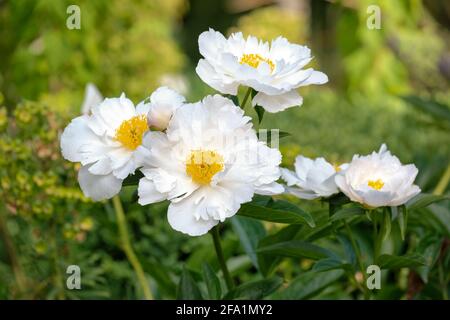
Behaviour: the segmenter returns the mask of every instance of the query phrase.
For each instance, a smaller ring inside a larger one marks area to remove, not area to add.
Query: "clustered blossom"
[[[379,152],[366,156],[355,155],[349,164],[333,165],[322,158],[310,159],[300,155],[295,159],[295,172],[279,167],[282,154],[259,139],[249,117],[244,115],[244,111],[231,100],[220,95],[208,96],[196,103],[188,103],[182,95],[166,87],[161,87],[136,106],[123,94],[118,98],[103,98],[95,86],[89,84],[83,108],[83,115],[76,118],[66,127],[61,137],[61,152],[67,160],[81,163],[78,178],[83,193],[94,200],[110,199],[120,192],[124,179],[140,170],[143,175],[138,184],[138,203],[145,205],[165,200],[170,202],[167,214],[169,223],[174,229],[192,236],[203,235],[216,225],[235,215],[243,203],[250,202],[255,194],[274,195],[286,192],[303,199],[327,198],[342,191],[350,200],[371,208],[402,205],[420,192],[419,187],[413,184],[418,171],[414,165],[402,165],[397,157],[391,155],[383,143]],[[310,50],[306,47],[290,43],[280,36],[269,44],[252,37],[244,39],[241,33],[233,34],[227,39],[221,34],[211,29],[199,36],[199,49],[204,58],[199,61],[196,70],[201,79],[221,93],[236,95],[239,86],[246,86],[256,91],[251,104],[261,106],[270,112],[278,112],[303,102],[296,89],[302,86],[327,83],[327,75],[312,69],[302,69],[312,60]],[[277,182],[280,178],[286,182],[286,187]]]

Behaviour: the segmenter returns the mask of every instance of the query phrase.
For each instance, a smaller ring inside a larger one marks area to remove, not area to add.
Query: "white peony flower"
[[[315,199],[321,197],[328,197],[339,192],[339,191],[334,180],[336,173],[347,167],[346,163],[339,166],[330,164],[323,158],[312,159],[301,156],[297,156],[295,162],[295,172],[289,170],[284,168],[281,169],[281,177],[287,182],[287,192],[288,192],[302,199]]]
[[[148,105],[142,104],[135,108],[133,103],[122,94],[119,98],[108,98],[99,104],[91,108],[91,115],[83,115],[72,120],[70,124],[66,127],[61,137],[61,146],[63,157],[72,162],[80,162],[82,166],[78,175],[80,186],[84,194],[94,200],[100,200],[110,198],[117,194],[121,188],[122,182],[127,176],[135,171],[139,164],[135,155],[136,148],[141,144],[144,133],[148,131],[147,117]]]
[[[167,87],[161,87],[154,91],[150,97],[139,104],[137,108],[143,107],[149,110],[148,115],[148,124],[152,127],[154,127],[160,130],[163,130],[167,128],[169,121],[172,116],[173,112],[185,102],[185,98],[181,95],[175,91]]]
[[[279,165],[281,161],[281,153],[276,149],[269,148],[264,142],[258,140],[249,118],[243,115],[243,111],[234,105],[232,101],[219,95],[205,97],[201,102],[183,105],[175,111],[166,132],[149,132],[144,138],[143,145],[137,149],[143,158],[144,165],[141,170],[145,176],[140,180],[138,189],[139,203],[143,205],[167,199],[171,201],[168,210],[168,221],[174,229],[193,236],[203,235],[220,222],[236,214],[241,204],[250,201],[255,193],[264,194],[277,194],[283,192],[283,187],[275,182],[280,176]]]
[[[239,85],[250,87],[258,91],[252,101],[253,106],[259,105],[269,112],[278,112],[290,107],[301,105],[303,98],[297,93],[297,88],[312,84],[325,84],[329,79],[324,73],[316,71],[311,68],[303,69],[312,59],[310,49],[304,46],[289,43],[287,39],[279,37],[270,43],[260,41],[256,38],[251,36],[244,40],[242,33],[234,33],[227,39],[220,33],[210,29],[199,36],[199,45],[200,53],[204,58],[199,61],[196,71],[200,78],[210,86],[222,93],[226,94],[237,95]]]
[[[414,164],[402,165],[397,157],[392,155],[384,143],[378,153],[374,152],[370,155],[364,156],[355,155],[352,160],[347,169],[340,172],[335,178],[336,183],[340,190],[352,200],[371,208],[386,206],[398,206],[403,204],[421,192],[418,186],[413,184],[418,171]]]

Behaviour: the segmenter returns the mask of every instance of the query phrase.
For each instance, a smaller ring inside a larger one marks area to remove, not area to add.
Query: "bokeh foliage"
[[[117,96],[123,91],[137,103],[158,86],[165,75],[184,73],[191,89],[187,94],[191,102],[213,91],[201,82],[193,71],[196,63],[196,37],[206,22],[225,34],[239,30],[270,40],[279,35],[312,47],[315,58],[312,66],[329,74],[331,82],[323,87],[303,88],[304,105],[276,115],[266,114],[261,127],[279,128],[292,134],[280,141],[284,165],[290,167],[298,153],[313,157],[324,156],[334,162],[348,162],[354,153],[367,154],[385,142],[404,163],[414,162],[419,168],[418,184],[427,192],[434,192],[450,161],[449,122],[441,115],[448,113],[450,102],[448,65],[449,28],[437,21],[420,0],[338,1],[303,1],[300,9],[278,6],[250,7],[240,12],[230,9],[232,1],[192,1],[176,0],[154,1],[80,1],[82,29],[69,31],[65,26],[69,1],[45,0],[0,2],[0,196],[0,298],[83,298],[141,299],[142,294],[133,270],[120,247],[114,211],[110,202],[94,203],[83,197],[76,182],[76,166],[62,159],[59,148],[59,135],[72,117],[78,115],[86,83],[94,82],[105,96]],[[278,287],[281,277],[286,289],[270,294],[271,298],[360,298],[354,284],[336,270],[317,273],[311,258],[278,259],[272,271],[250,249],[278,238],[305,240],[345,255],[349,238],[341,232],[321,238],[308,226],[284,226],[236,216],[223,227],[224,248],[231,272],[239,284],[251,281],[267,281],[266,286]],[[170,229],[165,216],[167,203],[141,207],[135,202],[135,187],[126,187],[121,194],[127,216],[133,246],[146,272],[156,298],[182,298],[178,283],[191,278],[205,298],[210,296],[204,270],[219,271],[210,237],[190,238]],[[406,298],[439,299],[447,289],[450,260],[448,246],[450,235],[450,205],[448,200],[411,213],[406,241],[401,241],[398,228],[393,228],[392,235],[385,244],[385,251],[392,254],[421,253],[428,259],[427,266],[383,272],[383,289],[375,294],[377,298],[395,299]],[[312,213],[319,229],[328,223],[325,204],[288,198]],[[65,283],[67,265],[81,265],[83,290],[66,290]],[[367,6],[375,3],[382,9],[382,30],[369,30],[366,25]],[[367,262],[371,256],[369,223],[354,226],[357,240],[365,250]],[[416,105],[403,97],[407,95],[421,96]],[[212,11],[214,19],[200,16]],[[248,298],[245,288],[238,294]]]

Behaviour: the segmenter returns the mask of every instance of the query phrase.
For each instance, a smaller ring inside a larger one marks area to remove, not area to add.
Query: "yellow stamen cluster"
[[[142,143],[142,139],[144,134],[148,129],[147,119],[145,115],[139,115],[122,122],[120,126],[116,129],[115,138],[118,141],[126,148],[131,149],[129,150],[134,150]]]
[[[240,62],[240,64],[246,64],[254,68],[258,68],[258,67],[261,61],[266,62],[270,67],[272,73],[276,65],[269,59],[265,58],[258,54],[245,54],[241,57]]]
[[[206,185],[210,183],[214,175],[223,169],[224,164],[224,160],[222,156],[214,151],[206,150],[193,150],[188,157],[186,163],[186,173],[191,177],[194,182],[202,185]]]
[[[378,180],[369,180],[368,182],[368,186],[376,190],[380,190],[384,186],[384,182],[380,179],[376,179]]]
[[[342,170],[340,166],[341,165],[335,164],[333,164],[333,165],[335,172],[340,172]]]

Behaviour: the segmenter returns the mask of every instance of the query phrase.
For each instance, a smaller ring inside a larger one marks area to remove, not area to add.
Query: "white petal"
[[[199,50],[201,55],[206,58],[214,60],[219,55],[223,52],[223,48],[226,43],[226,39],[221,33],[214,30],[210,28],[209,31],[204,31],[206,32],[201,33],[198,39]]]
[[[191,236],[200,236],[205,234],[212,228],[219,223],[219,220],[210,219],[206,220],[200,218],[196,218],[194,213],[198,208],[201,204],[195,204],[195,197],[189,197],[177,203],[171,203],[169,206],[167,215],[168,221],[172,228],[183,233],[187,234]]]
[[[140,179],[138,187],[138,203],[142,205],[145,205],[165,200],[167,197],[165,193],[158,192],[153,181],[145,177]]]
[[[116,178],[113,174],[103,175],[95,175],[89,172],[89,166],[82,166],[79,171],[78,176],[78,180],[81,188],[85,196],[97,201],[111,198],[115,195],[119,193],[122,185],[122,179]]]
[[[321,197],[313,191],[309,190],[304,190],[300,188],[294,187],[287,187],[286,190],[289,193],[299,198],[308,200],[312,200]]]
[[[295,172],[292,171],[284,168],[281,168],[281,175],[282,179],[286,182],[288,186],[292,186],[297,184],[299,183],[299,179],[295,173]]]
[[[262,195],[275,195],[283,193],[285,190],[285,188],[280,184],[275,182],[271,182],[273,183],[262,185],[255,187],[255,193]]]
[[[304,86],[312,84],[323,84],[328,82],[328,76],[325,74],[321,72],[317,71],[313,71],[309,77],[297,85],[300,86]]]
[[[98,136],[87,126],[88,116],[84,115],[76,118],[72,120],[70,124],[66,127],[61,137],[61,148],[63,157],[68,160],[74,162],[80,162],[86,159],[86,154],[82,152],[81,148],[84,146],[89,145],[93,146],[93,148],[102,147],[105,145]],[[91,162],[98,160],[99,159],[91,159]]]
[[[200,59],[200,60],[196,68],[196,71],[200,78],[207,84],[216,90],[224,94],[237,95],[237,92],[239,84],[233,79],[224,75],[217,73],[213,67],[208,61],[204,59]]]
[[[290,107],[299,106],[303,103],[303,99],[295,89],[286,93],[279,95],[267,95],[261,92],[258,92],[252,101],[253,106],[259,105],[269,112],[274,113],[282,111]]]
[[[94,84],[90,83],[89,82],[86,86],[84,99],[82,105],[81,110],[83,114],[87,114],[90,112],[91,108],[99,104],[103,101],[103,97],[98,89]]]
[[[148,117],[148,121],[149,125],[153,126],[162,130],[167,128],[169,122],[175,110],[181,106],[185,102],[185,98],[181,95],[175,91],[166,87],[160,87],[151,95],[150,99],[151,103],[149,107]]]

